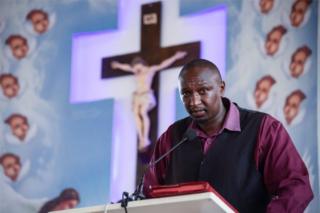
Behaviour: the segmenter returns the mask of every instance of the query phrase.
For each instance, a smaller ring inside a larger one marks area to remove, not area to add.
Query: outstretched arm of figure
[[[111,68],[114,69],[119,69],[123,71],[129,72],[133,72],[133,71],[132,67],[128,64],[122,63],[117,62],[119,61],[112,61],[111,64]]]
[[[176,61],[184,57],[188,53],[184,51],[177,51],[174,55],[169,58],[166,59],[159,64],[157,65],[151,66],[151,68],[150,69],[155,71],[155,72],[163,69],[168,67],[174,63]]]

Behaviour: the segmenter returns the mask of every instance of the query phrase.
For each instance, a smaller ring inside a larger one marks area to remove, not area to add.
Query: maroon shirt
[[[313,198],[313,194],[310,185],[308,172],[305,165],[295,147],[290,137],[285,129],[279,121],[267,114],[263,119],[259,130],[257,146],[253,157],[257,168],[263,167],[263,180],[267,190],[272,197],[272,199],[267,208],[267,212],[302,212]],[[204,155],[210,146],[214,146],[214,142],[217,136],[225,130],[234,131],[241,131],[240,122],[240,113],[238,109],[234,104],[230,102],[230,107],[227,113],[222,129],[216,134],[208,135],[199,128],[195,122],[192,122],[189,127],[195,130],[197,135],[204,144]],[[166,175],[165,172],[170,160],[170,154],[155,166],[151,166],[144,176],[144,189],[145,193],[150,185],[159,185],[164,179]],[[152,162],[171,148],[172,136],[172,126],[170,126],[167,131],[163,133],[157,142],[151,161]]]

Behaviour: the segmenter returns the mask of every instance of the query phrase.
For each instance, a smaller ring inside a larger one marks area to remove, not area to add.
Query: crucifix
[[[134,74],[136,82],[136,89],[133,95],[133,110],[138,136],[139,152],[140,158],[144,163],[148,161],[149,154],[152,149],[152,142],[156,141],[157,137],[158,121],[157,123],[158,111],[157,103],[158,98],[159,78],[158,73],[162,70],[183,65],[189,61],[200,56],[200,42],[195,42],[167,47],[160,47],[161,23],[161,2],[146,4],[142,5],[141,26],[141,44],[140,51],[123,55],[105,58],[102,59],[102,78],[111,78]]]
[[[106,99],[114,100],[112,117],[107,122],[113,127],[105,131],[112,136],[105,143],[111,142],[111,146],[107,153],[111,155],[111,162],[104,162],[103,167],[110,166],[110,179],[109,190],[110,200],[120,200],[123,191],[133,191],[136,185],[135,181],[141,172],[141,153],[132,150],[137,150],[137,136],[131,104],[132,96],[136,89],[136,76],[131,73],[112,68],[110,63],[114,60],[128,65],[138,55],[151,65],[156,65],[173,56],[179,51],[186,52],[185,56],[171,64],[168,68],[179,66],[200,55],[204,58],[215,61],[224,73],[225,68],[226,34],[226,20],[227,14],[225,9],[221,8],[206,11],[189,16],[180,16],[179,11],[179,1],[163,1],[162,6],[162,18],[160,19],[160,8],[156,20],[154,15],[146,16],[146,22],[137,21],[141,15],[141,7],[140,0],[131,0],[119,5],[119,29],[104,32],[82,33],[75,34],[72,39],[72,62],[70,96],[70,103],[78,103],[98,101]],[[164,131],[176,118],[176,94],[178,69],[169,69],[171,70],[157,72],[153,79],[151,87],[154,91],[155,99],[160,99],[156,106],[148,113],[151,119],[150,139],[155,142],[157,131]],[[193,41],[201,41],[201,51],[199,42],[195,42],[195,48],[187,46]],[[145,15],[155,13],[154,10],[146,13],[143,5],[142,10]],[[147,36],[147,32],[153,32],[154,36]],[[181,48],[173,49],[176,45],[180,45]],[[146,39],[153,41],[147,45]],[[144,155],[144,163],[149,155]],[[161,42],[159,41],[161,28]],[[160,20],[163,25],[160,27]],[[150,48],[158,51],[151,51]],[[167,54],[166,58],[162,54]],[[142,23],[142,27],[138,26]]]

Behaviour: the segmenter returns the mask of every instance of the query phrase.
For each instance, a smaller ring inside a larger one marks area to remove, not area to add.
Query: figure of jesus
[[[117,61],[112,61],[110,66],[114,69],[119,69],[123,71],[130,72],[134,74],[136,82],[136,88],[133,94],[133,100],[132,107],[135,119],[136,126],[138,134],[139,148],[138,146],[139,151],[143,151],[151,143],[149,137],[150,123],[150,119],[148,113],[151,109],[155,107],[156,103],[153,90],[151,88],[153,78],[157,71],[163,70],[171,65],[176,61],[183,58],[188,53],[181,51],[177,51],[174,55],[164,60],[160,64],[152,65],[148,65],[143,59],[139,57],[135,57],[130,64],[121,63]]]

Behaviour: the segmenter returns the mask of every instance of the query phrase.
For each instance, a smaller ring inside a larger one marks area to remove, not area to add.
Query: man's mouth
[[[206,112],[205,111],[204,109],[194,109],[190,110],[190,112],[191,116],[195,117],[199,117],[204,116]]]

